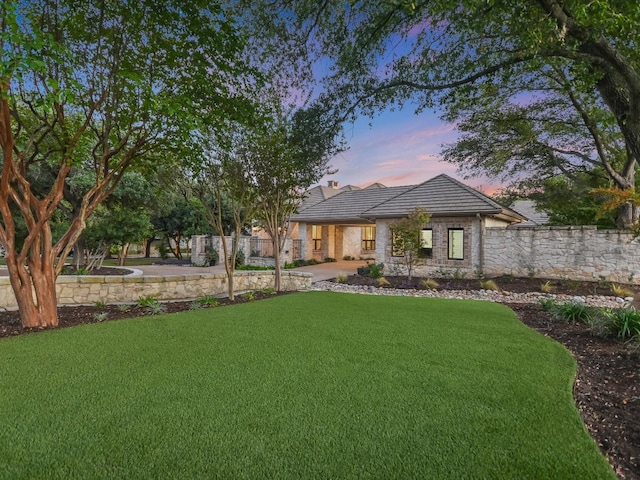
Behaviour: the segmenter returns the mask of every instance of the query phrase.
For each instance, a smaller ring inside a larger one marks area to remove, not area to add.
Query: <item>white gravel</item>
[[[491,301],[502,303],[538,303],[544,299],[549,299],[559,303],[582,303],[589,306],[608,308],[620,308],[628,306],[632,298],[623,299],[618,297],[597,295],[579,296],[560,294],[549,294],[537,292],[518,293],[503,291],[479,290],[430,290],[379,288],[372,286],[360,286],[343,284],[327,281],[320,281],[313,284],[311,290],[320,291],[328,291],[369,295],[385,295],[459,299],[465,299]]]

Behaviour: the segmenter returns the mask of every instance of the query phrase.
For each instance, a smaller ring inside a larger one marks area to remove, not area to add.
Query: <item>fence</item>
[[[273,245],[271,239],[264,239],[253,237],[250,240],[250,252],[249,257],[270,258],[274,257]]]

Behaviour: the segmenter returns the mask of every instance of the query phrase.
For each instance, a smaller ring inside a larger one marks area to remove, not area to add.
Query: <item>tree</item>
[[[423,261],[424,257],[422,251],[425,246],[423,242],[422,232],[430,219],[430,215],[422,207],[417,207],[409,213],[407,217],[403,218],[392,223],[390,227],[392,234],[392,248],[394,252],[403,254],[401,262],[406,268],[409,283],[411,281],[413,270]]]
[[[350,2],[301,0],[297,2],[271,2],[267,8],[252,12],[252,19],[282,18],[287,20],[270,27],[286,39],[297,38],[301,49],[314,61],[324,57],[332,60],[325,80],[326,98],[346,115],[362,112],[371,114],[387,105],[401,105],[410,99],[418,103],[417,111],[437,106],[449,120],[465,119],[468,105],[481,106],[494,97],[517,104],[522,103],[524,94],[531,93],[530,85],[563,94],[566,104],[572,103],[571,95],[575,94],[574,113],[580,117],[581,129],[588,132],[593,150],[599,150],[588,159],[600,161],[603,132],[613,131],[621,139],[622,155],[607,160],[616,169],[604,167],[619,188],[630,189],[635,185],[635,171],[640,152],[640,53],[637,48],[640,37],[640,9],[636,3],[613,0],[592,1],[535,0],[514,2],[510,0],[460,0],[453,9],[449,0],[369,2]],[[572,89],[563,93],[557,83],[550,83],[549,76],[561,72],[569,79]],[[637,214],[629,203],[620,223],[629,224],[636,220]],[[547,152],[543,158],[565,156],[567,152]],[[546,146],[565,147],[546,142]]]
[[[291,216],[295,213],[307,189],[331,170],[327,162],[344,147],[339,138],[341,127],[318,105],[296,110],[291,115],[285,115],[280,106],[280,96],[273,99],[272,120],[265,122],[250,138],[249,148],[251,171],[251,184],[255,193],[256,217],[271,239],[275,261],[275,290],[281,290],[281,254],[289,229]]]
[[[155,2],[86,2],[79,4],[73,0],[36,0],[29,2],[10,0],[0,5],[0,144],[3,152],[0,182],[0,242],[4,249],[12,287],[16,297],[23,324],[30,327],[57,325],[55,281],[71,249],[83,231],[88,217],[113,191],[128,167],[152,152],[171,159],[178,149],[192,141],[191,131],[201,123],[215,124],[219,118],[238,115],[249,105],[238,93],[247,69],[241,61],[242,41],[220,8],[203,0]],[[91,187],[83,197],[66,232],[54,243],[50,222],[64,196],[65,182],[73,167],[81,163],[90,165],[94,180]],[[37,165],[45,164],[56,173],[47,192],[36,192],[28,178]],[[29,232],[20,248],[16,241],[16,211]]]
[[[234,273],[239,252],[238,246],[239,238],[256,213],[256,192],[252,182],[253,168],[248,140],[249,136],[243,125],[231,124],[226,132],[219,132],[216,136],[211,135],[206,138],[208,154],[197,170],[193,172],[193,189],[201,203],[204,216],[216,234],[222,238],[220,254],[224,263],[227,276],[228,295],[230,300],[234,301],[235,291]],[[224,237],[230,234],[232,238],[231,250]]]

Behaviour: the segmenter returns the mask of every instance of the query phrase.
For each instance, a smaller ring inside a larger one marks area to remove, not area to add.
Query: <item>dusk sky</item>
[[[458,135],[454,125],[446,124],[440,120],[435,112],[429,111],[416,115],[412,106],[407,106],[401,111],[386,111],[373,119],[361,118],[354,124],[347,124],[345,131],[349,149],[332,160],[330,164],[339,170],[336,174],[323,177],[321,184],[326,185],[328,180],[338,181],[341,187],[349,184],[365,187],[376,181],[388,186],[409,185],[418,184],[439,174],[445,173],[489,194],[496,190],[496,185],[485,179],[477,178],[465,180],[458,175],[454,165],[441,161],[442,144],[453,143]]]

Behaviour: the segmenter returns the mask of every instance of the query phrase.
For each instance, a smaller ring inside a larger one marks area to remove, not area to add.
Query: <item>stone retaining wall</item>
[[[535,227],[486,228],[485,235],[484,273],[488,276],[502,275],[506,274],[516,276],[533,276],[543,278],[556,278],[593,281],[602,280],[624,283],[640,283],[640,244],[628,231],[612,230],[598,230],[592,226],[576,226],[548,227],[539,226]]]
[[[60,276],[56,284],[59,305],[90,304],[98,302],[113,303],[124,303],[135,302],[142,297],[152,296],[160,300],[178,300],[193,299],[208,295],[223,295],[227,293],[227,274],[194,274],[192,275],[158,276]],[[268,271],[252,272],[247,271],[235,273],[235,291],[259,290],[274,287],[274,272]],[[282,272],[282,289],[288,291],[308,290],[311,286],[312,274],[300,272]],[[15,309],[17,305],[8,277],[1,277],[0,282],[0,309]]]

